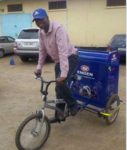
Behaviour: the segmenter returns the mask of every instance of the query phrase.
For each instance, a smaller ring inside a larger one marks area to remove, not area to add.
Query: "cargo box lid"
[[[118,53],[115,51],[110,52],[106,51],[98,51],[92,50],[94,51],[90,50],[78,49],[78,54],[81,59],[87,59],[95,61],[108,62],[114,61],[118,60]]]

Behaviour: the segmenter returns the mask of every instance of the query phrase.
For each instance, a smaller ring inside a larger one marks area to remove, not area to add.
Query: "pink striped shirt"
[[[70,43],[69,38],[64,28],[59,24],[55,22],[51,22],[49,28],[49,30],[46,34],[41,28],[39,31],[39,57],[38,62],[37,69],[41,69],[42,68],[46,58],[47,54],[51,56],[55,63],[60,63],[61,75],[59,76],[63,77],[67,77],[68,72],[69,68],[68,57],[73,54],[76,54],[77,50],[74,46]]]

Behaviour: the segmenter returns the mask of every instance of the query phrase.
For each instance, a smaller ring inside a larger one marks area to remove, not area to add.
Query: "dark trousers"
[[[74,55],[74,54],[68,57],[69,65],[69,70],[66,80],[62,83],[64,84],[56,84],[56,89],[55,87],[56,93],[57,100],[58,99],[64,99],[67,103],[69,107],[73,107],[71,106],[75,105],[76,101],[72,96],[71,92],[68,86],[67,87],[67,82],[75,70],[78,64],[79,58],[78,60],[78,55]],[[60,69],[60,65],[58,62],[55,66],[55,76],[56,78],[59,77],[60,73],[61,73]]]

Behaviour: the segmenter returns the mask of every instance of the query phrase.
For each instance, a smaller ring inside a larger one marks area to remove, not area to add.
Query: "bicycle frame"
[[[57,112],[59,112],[59,113],[63,119],[62,120],[62,121],[66,120],[64,119],[69,116],[69,114],[65,116],[63,111],[57,107],[56,108],[56,103],[65,103],[67,106],[67,104],[63,99],[59,99],[49,100],[47,98],[48,94],[48,90],[49,86],[53,83],[56,83],[56,80],[46,81],[40,76],[41,77],[35,77],[36,79],[41,81],[41,86],[40,90],[42,99],[44,103],[44,104],[41,110],[37,111],[37,113],[41,113],[43,117],[45,114],[45,109],[48,108],[46,109],[51,109]],[[60,120],[59,120],[54,117],[53,118],[49,118],[50,123],[60,122]],[[50,104],[54,104],[54,106],[52,105]]]

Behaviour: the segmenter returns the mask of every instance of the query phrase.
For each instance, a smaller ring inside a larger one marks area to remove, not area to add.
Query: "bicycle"
[[[50,133],[51,128],[50,124],[53,123],[58,122],[65,121],[66,117],[70,116],[69,115],[69,110],[67,104],[64,100],[60,99],[51,100],[47,100],[48,90],[50,84],[55,83],[57,82],[55,80],[49,81],[44,81],[42,77],[37,78],[35,79],[39,79],[41,82],[41,87],[40,91],[42,96],[42,101],[43,99],[44,103],[43,107],[39,110],[35,111],[37,112],[27,117],[20,125],[16,133],[15,141],[16,145],[19,150],[37,150],[41,148],[44,145],[48,138]],[[55,117],[51,118],[48,118],[45,114],[45,110],[46,108],[50,109],[55,110]],[[45,88],[44,86],[45,84]]]
[[[62,122],[60,121],[65,121],[68,116],[69,118],[70,114],[69,109],[67,104],[64,100],[60,99],[49,100],[47,99],[48,93],[48,89],[51,84],[56,82],[55,80],[49,81],[44,81],[42,77],[35,78],[41,81],[41,87],[40,91],[42,96],[42,100],[44,101],[43,106],[41,109],[36,111],[37,112],[27,117],[20,125],[16,133],[15,141],[16,145],[19,150],[39,150],[46,142],[50,134],[51,128],[51,123]],[[95,113],[100,117],[101,117],[105,118],[107,123],[110,124],[111,124],[116,120],[119,110],[119,102],[120,104],[119,98],[117,95],[113,95],[109,100],[105,109],[107,110],[105,111],[100,111],[87,107],[88,104],[82,103],[83,102],[77,100],[78,106],[78,110],[80,111],[85,110],[90,111]],[[46,108],[51,109],[55,111],[54,117],[50,118],[48,118],[45,114],[45,110]],[[72,79],[75,80],[75,78]]]
[[[79,51],[78,53],[80,60],[78,65],[75,71],[72,76],[68,81],[68,86],[71,91],[72,95],[76,101],[78,105],[78,111],[86,110],[91,112],[95,114],[99,117],[103,117],[108,125],[113,124],[116,120],[119,112],[120,106],[121,101],[118,95],[118,90],[119,68],[119,59],[117,51],[109,52],[105,52]],[[37,77],[41,82],[41,89],[40,91],[42,95],[42,99],[44,103],[43,107],[35,113],[27,117],[20,125],[16,133],[15,141],[16,145],[19,150],[38,150],[44,145],[48,138],[51,130],[51,123],[61,122],[66,120],[66,118],[70,116],[70,111],[66,102],[62,99],[48,100],[47,95],[48,97],[48,89],[51,84],[56,82],[55,80],[49,81],[44,81],[42,77]],[[47,108],[55,111],[54,115],[51,119],[45,115],[45,110]]]

